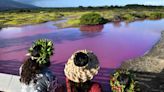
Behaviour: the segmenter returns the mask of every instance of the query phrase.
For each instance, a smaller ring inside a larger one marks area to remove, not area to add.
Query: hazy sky
[[[152,5],[163,5],[164,7],[164,0],[16,0],[14,1],[19,1],[25,3],[32,4],[37,6],[46,7],[70,7],[85,6],[98,6],[109,5],[107,6],[114,5],[120,5],[133,4],[137,4]]]

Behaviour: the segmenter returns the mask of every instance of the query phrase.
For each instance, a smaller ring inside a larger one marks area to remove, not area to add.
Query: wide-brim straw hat
[[[82,83],[87,81],[93,79],[94,76],[97,75],[99,68],[100,70],[99,63],[99,62],[96,55],[90,51],[86,50],[80,50],[76,52],[69,58],[69,59],[67,63],[66,62],[64,72],[67,78],[72,81],[78,83],[82,82]],[[78,53],[81,52],[87,54],[89,58],[89,62],[84,66],[80,67],[75,65],[74,62],[74,58],[77,52]]]

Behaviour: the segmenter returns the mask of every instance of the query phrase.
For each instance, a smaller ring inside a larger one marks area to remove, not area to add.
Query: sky
[[[25,3],[30,4],[37,6],[44,7],[71,7],[86,6],[100,6],[109,5],[107,6],[114,5],[123,6],[129,4],[137,4],[152,5],[160,5],[164,6],[164,0],[14,0],[17,1]]]

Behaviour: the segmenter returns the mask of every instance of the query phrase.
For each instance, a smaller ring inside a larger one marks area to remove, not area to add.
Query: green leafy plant
[[[116,70],[116,71],[112,76],[111,74],[110,80],[110,84],[112,92],[136,92],[134,91],[135,89],[135,82],[133,77],[133,73],[132,75],[129,71],[123,70]]]
[[[31,48],[30,46],[29,53],[31,56],[34,49],[34,47],[39,46],[41,46],[41,49],[39,53],[39,57],[36,57],[30,56],[36,59],[38,60],[36,61],[40,64],[44,64],[48,62],[46,61],[51,57],[49,56],[53,55],[53,45],[52,41],[51,41],[47,39],[40,39],[36,41],[35,41],[32,46]]]

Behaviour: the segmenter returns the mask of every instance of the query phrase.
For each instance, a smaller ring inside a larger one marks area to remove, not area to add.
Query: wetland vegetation
[[[90,7],[92,6],[86,7],[80,6],[76,8],[49,8],[31,9],[12,10],[11,10],[0,12],[0,27],[17,26],[19,26],[33,24],[44,23],[42,22],[53,21],[58,20],[62,18],[68,19],[69,20],[61,24],[58,24],[59,27],[74,27],[79,26],[82,24],[101,24],[106,22],[124,21],[129,22],[137,20],[149,19],[152,20],[164,18],[164,7],[162,6],[152,6],[134,5],[128,5],[123,7],[116,6],[112,6],[94,7]],[[91,17],[88,15],[89,16],[88,19],[84,18],[84,15],[89,14],[93,14],[97,14],[99,18],[95,19],[96,17]],[[88,21],[89,18],[92,21]],[[87,20],[88,23],[84,22]],[[82,18],[83,16],[83,20]]]

